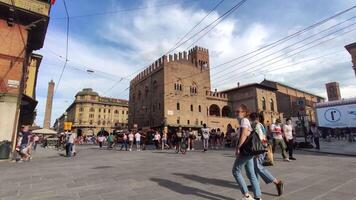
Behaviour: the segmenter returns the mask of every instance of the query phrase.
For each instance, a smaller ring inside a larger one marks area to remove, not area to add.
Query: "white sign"
[[[171,115],[169,116],[174,115],[174,111],[172,110],[167,110],[167,115]]]
[[[7,82],[8,87],[17,88],[19,87],[20,82],[16,80],[8,80],[8,84]]]
[[[332,106],[320,108],[317,108],[317,112],[318,124],[321,127],[339,128],[346,127],[356,127],[356,104],[347,104],[349,105]]]

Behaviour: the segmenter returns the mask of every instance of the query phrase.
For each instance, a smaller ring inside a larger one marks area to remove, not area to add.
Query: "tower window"
[[[180,110],[180,103],[177,103],[177,110]]]
[[[191,107],[191,111],[193,111],[193,105],[191,105],[190,109]]]

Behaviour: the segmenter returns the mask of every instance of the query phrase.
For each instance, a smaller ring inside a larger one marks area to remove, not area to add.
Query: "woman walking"
[[[254,157],[254,169],[256,174],[256,178],[259,179],[259,175],[261,177],[266,184],[274,183],[276,187],[278,195],[279,196],[281,196],[283,192],[284,186],[283,182],[272,175],[269,170],[264,167],[263,164],[265,156],[265,154],[261,154]],[[263,116],[258,114],[259,113],[251,113],[249,116],[252,126],[258,135],[263,145],[267,148],[268,143],[267,139],[266,130],[264,126],[261,122],[263,122],[264,121]]]
[[[132,151],[134,139],[134,134],[131,132],[133,131],[131,131],[128,136],[129,142],[129,151]]]
[[[255,173],[254,168],[253,155],[244,155],[240,154],[240,149],[243,144],[252,131],[251,125],[249,121],[246,117],[247,117],[247,109],[245,105],[241,105],[236,111],[238,122],[239,120],[240,127],[238,131],[240,135],[238,144],[236,148],[236,158],[232,169],[232,173],[236,181],[240,187],[240,190],[243,196],[242,200],[261,200],[261,196],[262,196],[259,183]],[[246,170],[246,174],[252,185],[252,189],[254,194],[254,198],[250,195],[245,181],[242,175],[243,168],[247,169]]]
[[[168,143],[167,145],[168,138],[167,131],[167,127],[165,127],[162,134],[162,150],[164,150],[164,148],[169,148]]]
[[[293,127],[292,122],[290,118],[287,118],[286,123],[283,127],[283,131],[284,137],[286,141],[288,151],[289,155],[289,159],[292,160],[296,160],[293,156],[293,146],[294,141],[293,136]]]

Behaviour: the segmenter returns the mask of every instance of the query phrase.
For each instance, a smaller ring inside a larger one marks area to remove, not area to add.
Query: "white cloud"
[[[70,41],[69,64],[87,66],[96,70],[106,72],[115,76],[126,76],[148,65],[167,51],[176,43],[178,38],[182,36],[202,18],[206,15],[207,11],[188,8],[177,5],[163,8],[152,8],[143,10],[129,17],[115,16],[108,17],[102,20],[102,24],[89,36],[95,38],[95,42],[79,35],[71,34]],[[238,18],[227,18],[206,36],[196,43],[210,50],[210,58],[212,67],[255,49],[270,41],[278,39],[274,35],[280,35],[281,30],[273,30],[266,24],[255,22],[242,26]],[[107,90],[114,82],[110,80],[83,72],[74,71],[68,68],[64,76],[58,91],[59,95],[55,100],[53,118],[57,118],[66,108],[68,99],[74,99],[74,94],[84,87],[92,87],[101,94]],[[241,72],[250,67],[261,65],[258,60],[272,51],[255,55],[252,60],[238,65],[234,63],[212,70],[213,86],[220,89],[228,87],[235,86],[237,81],[244,83],[259,81],[263,78],[262,69],[258,71],[248,79],[242,79]],[[63,62],[56,60],[48,53],[49,49],[64,56],[65,33],[49,30],[47,36],[45,46],[42,52],[46,55],[43,64],[50,68],[54,65],[59,66],[52,70],[43,70],[40,74],[39,82],[42,91],[51,77],[57,80]],[[311,62],[287,69],[280,70],[266,74],[266,76],[288,83],[288,76],[293,76],[295,72],[310,73],[322,70],[323,66],[335,64],[334,60],[347,59],[347,52],[337,59]],[[270,69],[276,66],[286,65],[295,63],[299,60],[322,54],[331,50],[343,49],[343,45],[355,39],[354,34],[344,38],[291,58],[281,57],[286,59],[271,66],[264,67]],[[128,81],[121,81],[123,83],[106,95],[118,97],[127,97],[128,91],[123,90],[129,86]],[[219,16],[218,12],[213,12],[196,30],[200,30]],[[355,87],[346,87],[341,89],[346,97],[355,92]],[[237,77],[222,84],[222,80],[226,79],[226,74]],[[190,42],[177,49],[177,51],[185,50]],[[298,25],[293,28],[288,32],[300,29]],[[152,6],[155,2],[149,1],[147,6]],[[38,107],[40,116],[44,108]],[[216,79],[215,78],[225,74],[222,78]],[[247,64],[255,60],[255,64]],[[308,82],[314,80],[302,80]],[[315,32],[322,30],[318,28]],[[243,70],[241,66],[246,65]],[[314,92],[321,92],[319,89]],[[326,78],[332,79],[332,76]]]

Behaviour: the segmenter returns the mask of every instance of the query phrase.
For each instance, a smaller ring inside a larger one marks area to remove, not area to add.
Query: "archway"
[[[212,116],[220,116],[220,109],[218,105],[214,104],[212,104],[209,108],[209,115]]]
[[[222,117],[231,117],[232,113],[231,108],[228,106],[224,106],[222,109]]]

